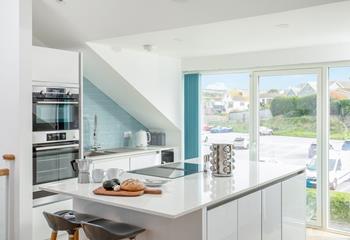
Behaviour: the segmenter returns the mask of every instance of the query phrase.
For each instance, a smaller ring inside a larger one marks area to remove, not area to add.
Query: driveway
[[[309,148],[311,143],[316,143],[316,139],[310,138],[280,136],[279,136],[270,135],[272,136],[260,136],[260,151],[259,155],[260,161],[275,162],[303,165],[307,164],[310,160],[308,157]],[[210,152],[209,148],[212,143],[233,143],[233,140],[237,137],[249,138],[247,133],[214,133],[207,132],[202,134],[202,154],[206,154]],[[350,161],[350,151],[341,151],[341,147],[344,141],[338,140],[331,140],[330,143],[333,147],[335,151],[339,153],[343,161]],[[247,161],[249,158],[249,150],[237,150],[235,152],[235,161]],[[350,180],[338,185],[337,191],[350,192]],[[205,138],[207,141],[204,142]]]

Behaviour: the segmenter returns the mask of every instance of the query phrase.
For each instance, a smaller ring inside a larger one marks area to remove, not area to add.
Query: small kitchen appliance
[[[144,148],[147,147],[151,140],[151,136],[150,132],[147,132],[143,130],[139,130],[141,131],[136,132],[135,137],[135,143],[136,147]]]
[[[78,170],[78,183],[84,184],[90,182],[90,172],[91,160],[89,159],[79,159],[75,160],[75,165],[73,160],[72,166],[75,170]],[[77,169],[76,168],[77,166]]]
[[[211,164],[210,170],[212,171],[212,175],[215,176],[221,177],[232,176],[232,174],[234,167],[234,150],[233,152],[234,146],[231,144],[213,144],[210,148],[211,151],[209,155],[209,160]]]

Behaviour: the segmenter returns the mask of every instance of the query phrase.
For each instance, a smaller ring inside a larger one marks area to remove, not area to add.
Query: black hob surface
[[[158,166],[141,169],[130,171],[130,173],[152,176],[172,179],[182,177],[193,174],[198,173],[203,171],[203,169],[202,165],[198,164],[182,162],[178,162],[178,163],[165,164],[165,165]]]

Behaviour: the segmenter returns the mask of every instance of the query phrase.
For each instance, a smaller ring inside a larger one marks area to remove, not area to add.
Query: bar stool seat
[[[132,225],[124,223],[115,222],[110,220],[104,219],[99,219],[94,221],[86,222],[82,222],[82,227],[86,236],[91,240],[112,240],[131,239],[135,239],[137,235],[145,231],[145,229]]]
[[[43,214],[50,228],[52,229],[51,240],[56,240],[57,238],[57,232],[60,231],[66,231],[69,235],[69,239],[72,240],[78,240],[79,238],[79,228],[81,228],[81,223],[84,222],[88,222],[93,221],[99,219],[98,217],[92,215],[79,213],[75,211],[69,210],[62,210],[64,211],[60,211],[53,213],[43,212]]]

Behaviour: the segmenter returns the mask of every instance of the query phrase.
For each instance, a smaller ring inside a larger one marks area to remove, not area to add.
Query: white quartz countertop
[[[305,169],[305,167],[301,166],[289,165],[273,163],[262,163],[245,162],[237,164],[232,177],[212,177],[210,173],[206,173],[202,172],[171,180],[166,184],[162,186],[163,193],[160,195],[145,195],[138,197],[121,197],[99,196],[94,194],[93,190],[102,185],[93,183],[87,184],[81,184],[69,182],[49,185],[42,188],[43,190],[63,194],[77,198],[91,201],[150,214],[170,218],[176,218],[201,209],[221,202],[248,192],[256,190],[275,182],[280,181]],[[141,179],[150,178],[155,178],[153,177],[127,173],[128,177]]]

